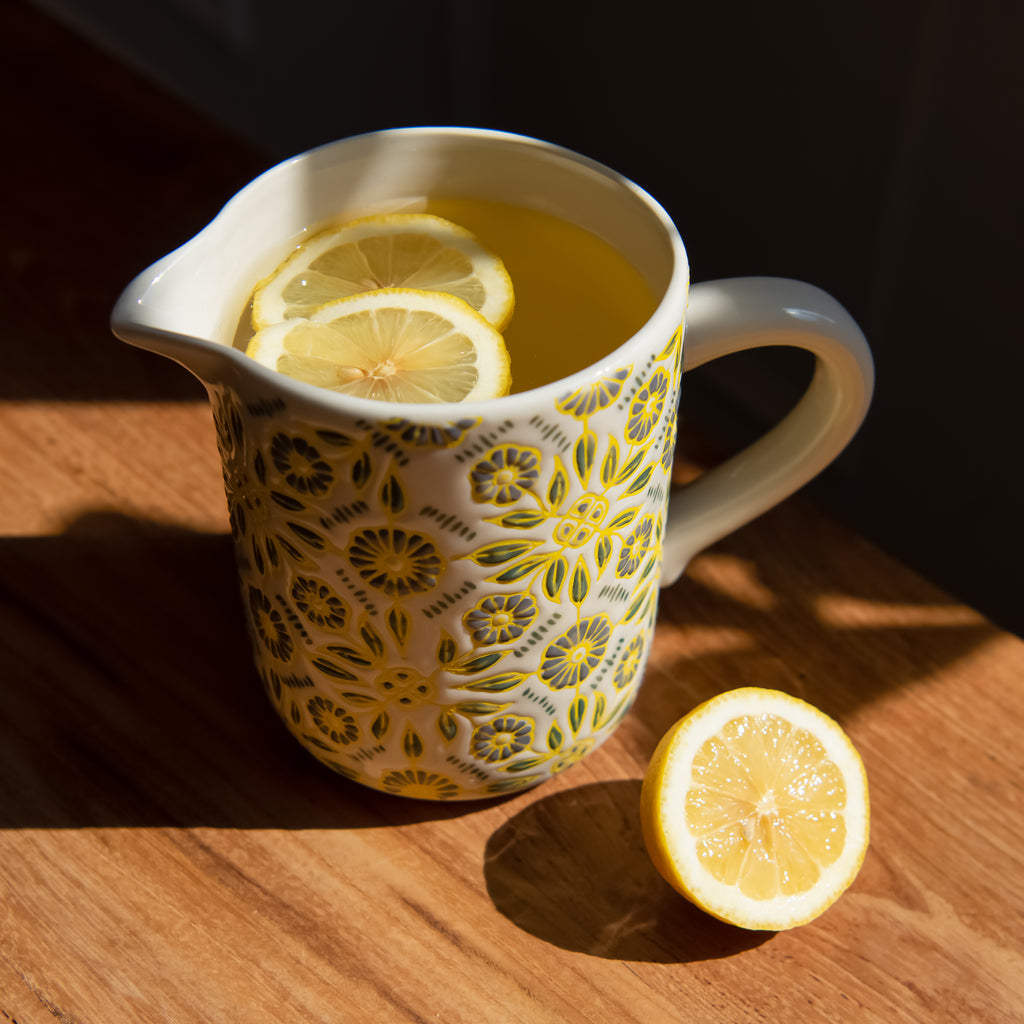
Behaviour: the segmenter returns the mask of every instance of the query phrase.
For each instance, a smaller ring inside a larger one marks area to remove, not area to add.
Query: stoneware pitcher
[[[678,232],[662,207],[636,185],[589,159],[541,141],[497,132],[460,128],[412,128],[369,134],[331,144],[279,164],[240,191],[205,230],[134,279],[113,309],[112,328],[121,339],[178,360],[205,384],[212,402],[244,603],[258,672],[285,726],[316,758],[344,777],[393,794],[436,799],[488,797],[535,785],[578,761],[610,735],[637,695],[654,627],[659,587],[677,580],[692,555],[789,495],[837,456],[866,415],[872,387],[872,360],[860,330],[836,300],[810,285],[783,279],[740,279],[689,286],[687,257]],[[601,237],[632,262],[659,300],[643,329],[572,376],[523,393],[472,404],[397,404],[345,397],[289,379],[258,364],[232,345],[250,291],[313,229],[329,220],[364,215],[425,197],[477,197],[553,213]],[[749,448],[672,494],[670,482],[682,372],[734,351],[769,345],[799,346],[814,353],[817,368],[807,392],[783,421]]]

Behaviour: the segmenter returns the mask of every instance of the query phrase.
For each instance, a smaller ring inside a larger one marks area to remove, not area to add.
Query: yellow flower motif
[[[392,597],[425,592],[434,588],[443,569],[443,561],[433,542],[422,534],[395,528],[373,528],[358,531],[351,540],[346,552],[352,566],[364,582]]]
[[[299,493],[314,496],[322,496],[328,492],[334,481],[334,473],[331,466],[321,455],[318,449],[301,437],[290,437],[283,433],[278,433],[271,440],[270,452],[272,461],[291,488]]]
[[[538,611],[536,601],[529,593],[507,595],[496,595],[483,598],[463,616],[463,622],[474,643],[483,646],[508,643],[520,637],[534,622]]]
[[[406,710],[431,701],[434,695],[434,684],[415,669],[407,667],[397,667],[386,670],[375,679],[375,687],[385,702],[399,705]]]
[[[479,503],[492,503],[498,505],[509,505],[514,503],[526,492],[531,490],[538,480],[541,454],[537,448],[506,444],[495,447],[469,471],[473,500]]]
[[[534,724],[530,719],[507,715],[495,719],[476,728],[471,741],[472,754],[488,763],[504,760],[526,749],[532,743]]]
[[[297,577],[291,588],[291,596],[296,606],[310,622],[325,629],[342,630],[348,620],[349,610],[346,604],[326,583],[313,578]]]
[[[585,758],[593,748],[596,740],[588,737],[574,742],[552,762],[551,771],[552,775],[560,773]]]
[[[616,578],[626,578],[632,576],[638,569],[643,559],[650,549],[653,530],[653,519],[652,515],[645,515],[634,529],[627,537],[622,548],[615,571]]]
[[[478,425],[481,420],[477,418],[460,420],[446,424],[419,424],[403,419],[394,419],[383,424],[384,429],[396,434],[403,442],[412,447],[448,448],[458,446],[469,431]]]
[[[556,408],[560,411],[581,420],[610,405],[619,397],[625,382],[632,372],[632,365],[617,370],[610,376],[576,390],[556,401]]]
[[[334,704],[329,698],[318,696],[308,700],[307,708],[314,723],[319,730],[335,743],[348,746],[359,738],[359,727],[355,720],[344,708]]]
[[[460,787],[447,776],[418,769],[406,769],[406,770],[386,772],[380,781],[381,788],[391,794],[414,798],[435,799],[452,799],[460,795]]]
[[[609,503],[604,497],[588,493],[576,501],[554,529],[554,541],[569,547],[581,547],[591,539],[607,514]]]
[[[668,392],[669,380],[667,373],[662,369],[658,369],[638,391],[634,397],[630,407],[625,436],[630,443],[635,445],[643,443],[648,437],[661,416]]]
[[[644,640],[642,636],[637,636],[631,641],[617,667],[613,679],[613,683],[617,690],[621,690],[628,686],[633,680],[638,670],[644,646]]]
[[[601,614],[584,620],[572,627],[545,650],[539,672],[541,678],[552,690],[559,690],[571,686],[578,686],[597,666],[604,655],[611,633],[610,621],[607,615]]]

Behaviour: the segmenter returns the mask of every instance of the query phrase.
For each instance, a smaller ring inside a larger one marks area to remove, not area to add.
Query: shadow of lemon
[[[556,793],[532,803],[493,833],[486,847],[485,875],[488,892],[497,909],[524,931],[561,948],[609,959],[670,963],[718,959],[758,946],[774,933],[746,931],[718,921],[697,909],[665,883],[650,862],[643,843],[639,815],[641,780],[625,780],[588,785]]]

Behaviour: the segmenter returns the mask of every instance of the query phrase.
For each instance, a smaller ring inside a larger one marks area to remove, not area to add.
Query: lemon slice
[[[505,329],[515,307],[512,283],[500,259],[483,248],[469,231],[442,218],[425,214],[392,214],[365,218],[317,234],[290,255],[272,275],[256,286],[252,317],[255,330],[292,318],[305,316],[330,301],[375,290],[397,287],[446,293],[464,300],[499,330]]]
[[[300,381],[343,394],[396,402],[455,402],[488,399],[507,394],[511,383],[508,354],[501,334],[463,301],[446,294],[405,289],[385,289],[337,300],[320,307],[308,318],[286,320],[255,333],[245,353],[263,365]]]
[[[654,864],[670,884],[699,907],[721,920],[750,929],[783,930],[808,922],[823,912],[846,890],[858,873],[869,841],[869,805],[866,775],[859,755],[839,725],[815,707],[782,692],[743,687],[708,700],[678,722],[663,738],[651,761],[642,789],[641,816],[645,841]]]

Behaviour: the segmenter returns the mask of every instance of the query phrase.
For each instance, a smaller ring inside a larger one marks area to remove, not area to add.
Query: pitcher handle
[[[691,288],[685,333],[683,363],[684,372],[731,353],[767,346],[796,346],[816,355],[815,373],[806,392],[786,416],[758,440],[672,494],[663,546],[662,587],[676,581],[695,554],[785,499],[833,461],[858,430],[870,403],[874,380],[873,360],[864,336],[848,312],[828,293],[803,282],[778,278],[738,278],[697,284]]]

